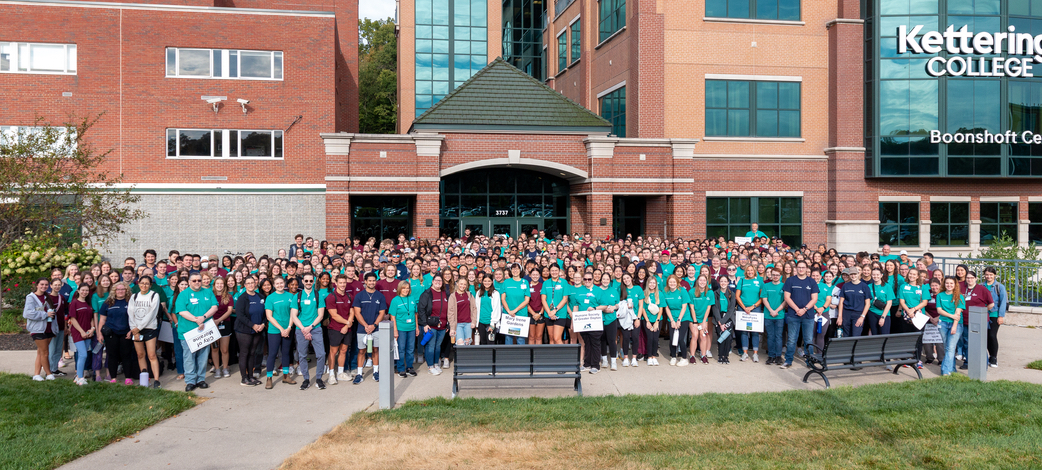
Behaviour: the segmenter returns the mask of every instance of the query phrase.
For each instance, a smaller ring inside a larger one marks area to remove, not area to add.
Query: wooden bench
[[[831,386],[825,372],[835,370],[854,370],[866,367],[891,366],[895,376],[902,365],[910,365],[921,380],[922,376],[916,365],[920,359],[919,348],[922,332],[883,335],[835,338],[827,342],[823,350],[812,344],[819,352],[809,356],[811,370],[802,378],[805,384],[812,374],[818,374],[824,381],[827,389]]]
[[[575,344],[563,345],[472,345],[456,347],[453,378],[452,397],[456,397],[459,391],[459,380],[532,379],[573,379],[575,391],[582,397],[580,346]]]

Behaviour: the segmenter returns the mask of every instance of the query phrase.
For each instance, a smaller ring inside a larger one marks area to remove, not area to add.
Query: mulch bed
[[[33,350],[37,348],[28,333],[22,333],[20,334],[0,334],[0,351]]]

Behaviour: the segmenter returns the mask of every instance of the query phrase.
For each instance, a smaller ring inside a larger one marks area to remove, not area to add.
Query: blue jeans
[[[57,330],[54,337],[49,344],[49,365],[50,371],[56,371],[59,369],[58,364],[63,354],[64,350],[65,330]],[[56,322],[52,322],[54,329],[58,326]]]
[[[813,344],[814,320],[813,314],[808,312],[801,317],[790,312],[786,314],[785,323],[788,327],[788,332],[786,344],[785,364],[792,364],[795,353],[797,340],[801,330],[805,348],[807,355],[812,352],[811,344]]]
[[[194,353],[191,352],[186,340],[180,339],[183,355],[183,361],[185,364],[185,384],[197,384],[205,381],[206,367],[209,356],[210,346],[204,347]]]
[[[174,349],[173,357],[176,364],[176,369],[179,375],[185,375],[184,354],[184,350],[182,345],[182,341],[178,339],[174,341],[173,345]],[[176,337],[176,330],[174,334]]]
[[[953,323],[942,321],[938,324],[945,348],[945,354],[941,366],[941,376],[951,374],[955,369],[955,365],[956,345],[959,341],[965,329],[962,324],[957,325],[956,333],[952,334],[951,331]]]
[[[526,344],[528,338],[524,337],[517,337],[509,335],[505,335],[505,344],[509,345],[513,344],[522,345]]]
[[[413,367],[416,342],[416,331],[399,331],[399,336],[397,339],[398,354],[399,358],[396,362],[396,371],[401,373]]]
[[[77,341],[79,342],[74,342],[75,350],[74,354],[76,366],[76,378],[83,378],[84,374],[85,366],[88,354],[87,341]]]
[[[781,318],[773,319],[769,317],[765,317],[765,330],[767,337],[767,348],[769,357],[781,357],[782,351],[782,336],[785,320]]]
[[[430,341],[425,346],[424,352],[425,354],[425,360],[428,367],[432,367],[438,365],[441,354],[441,345],[447,333],[447,330],[441,330],[431,329],[432,337]]]
[[[756,332],[743,331],[739,333],[741,340],[741,348],[743,352],[747,351],[750,347],[750,343],[752,344],[752,348],[754,352],[758,352],[760,344],[760,333]]]
[[[964,362],[968,364],[968,328],[962,328],[959,336],[956,350],[956,354],[960,355],[964,358]]]

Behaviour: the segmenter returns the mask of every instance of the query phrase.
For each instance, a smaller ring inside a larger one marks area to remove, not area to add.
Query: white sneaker
[[[630,366],[630,362],[628,357],[624,358],[622,363],[622,367],[628,367]]]
[[[677,361],[677,366],[680,367],[685,367],[689,365],[690,361],[682,358]]]
[[[230,370],[227,368],[226,367],[223,371],[223,377],[227,378],[231,376]]]
[[[613,359],[612,357],[611,362],[610,370],[615,371],[619,370],[618,369],[617,361],[614,357]]]
[[[82,378],[77,378],[79,379],[76,379],[75,383],[80,386],[84,386],[88,384],[87,383],[86,379]]]
[[[371,359],[367,359],[364,367],[372,367],[372,359],[370,358]]]
[[[337,376],[336,378],[340,380],[351,380],[351,378],[348,374],[347,372],[340,372]]]
[[[442,360],[442,364],[444,364],[438,369],[447,369],[450,367],[448,358],[443,358]]]
[[[328,383],[331,385],[336,385],[338,382],[336,377],[335,374],[331,373],[328,379]]]
[[[672,357],[670,361],[670,366],[676,366],[677,364],[677,359],[676,357]]]
[[[989,367],[992,368],[997,368],[999,367],[998,364],[989,364]]]
[[[56,379],[55,378],[54,375],[50,374],[49,374],[44,378],[48,381],[52,381]]]
[[[752,357],[753,357],[753,361],[754,363],[758,363],[759,362],[758,353],[755,353],[755,351]]]
[[[710,350],[709,352],[708,349],[705,353],[705,355],[707,358],[711,358],[713,357]]]
[[[431,375],[435,375],[434,372],[434,368],[432,367],[428,367],[428,373]]]
[[[37,381],[44,381],[45,379],[40,375],[34,375],[32,378],[32,380]]]
[[[740,358],[740,361],[744,361],[743,362],[749,359],[749,357],[748,353],[743,352],[743,353]]]
[[[635,360],[637,359],[635,357],[631,363],[631,366],[634,367],[638,367],[639,361]]]
[[[220,379],[222,376],[222,370],[218,368],[219,369],[212,370],[214,379]]]
[[[955,360],[958,361],[963,359],[963,356],[961,354],[957,354],[955,357]]]
[[[444,371],[437,366],[436,366],[432,369],[434,370],[433,375],[435,375],[435,376],[439,375]]]
[[[607,368],[608,366],[608,360],[607,356],[601,356],[601,360],[600,367],[603,368]]]

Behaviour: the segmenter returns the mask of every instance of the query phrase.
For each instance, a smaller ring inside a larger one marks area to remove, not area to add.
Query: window
[[[559,73],[563,71],[567,68],[568,64],[567,57],[567,35],[565,31],[563,31],[557,36],[558,46],[558,67],[557,72]]]
[[[729,18],[796,21],[800,21],[800,0],[706,0],[706,17]]]
[[[76,128],[68,127],[51,127],[57,131],[54,135],[45,135],[45,128],[32,126],[0,126],[0,143],[7,145],[17,145],[22,138],[31,137],[35,136],[42,139],[52,141],[52,148],[55,154],[61,156],[72,156],[72,152],[74,152],[78,145]]]
[[[167,129],[167,158],[283,158],[283,131],[258,130]]]
[[[706,80],[706,122],[706,136],[764,137],[801,137],[800,113],[801,83],[794,82]]]
[[[415,115],[419,116],[488,64],[487,42],[488,18],[488,5],[486,0],[415,0],[415,32]]]
[[[599,34],[599,42],[602,42],[615,33],[623,28],[626,24],[626,0],[600,0],[599,11],[600,15]]]
[[[1001,99],[1001,82],[997,80],[947,80],[946,112],[948,133],[1002,133],[1001,116],[1002,112]],[[998,176],[1001,172],[1001,144],[993,144],[953,143],[947,145],[947,154],[948,174],[961,176],[988,175]]]
[[[407,237],[411,237],[412,215],[411,209],[414,198],[410,196],[374,197],[351,197],[352,213],[352,233],[364,240],[374,236],[377,240],[388,239],[396,240],[399,233],[403,233]]]
[[[707,236],[713,239],[723,235],[727,240],[732,240],[736,237],[744,237],[749,231],[751,223],[759,223],[759,230],[771,237],[780,237],[788,246],[800,246],[802,242],[802,199],[782,197],[723,198],[711,197],[706,199],[707,205]]]
[[[879,245],[904,246],[919,246],[919,202],[879,202]]]
[[[32,43],[0,42],[0,72],[19,73],[62,74],[75,74],[77,69],[77,46],[73,44],[52,44]]]
[[[1042,244],[1042,202],[1030,202],[1028,210],[1028,217],[1030,221],[1028,233],[1030,243]]]
[[[570,25],[571,47],[571,63],[575,63],[580,59],[581,53],[581,19],[577,19]]]
[[[1000,239],[1003,234],[1009,236],[1014,242],[1018,242],[1018,202],[980,202],[980,245],[989,245],[993,242]]]
[[[600,102],[601,117],[608,121],[612,124],[612,134],[618,137],[626,137],[626,99],[625,88],[624,86],[601,97]]]
[[[184,78],[218,78],[268,80],[283,80],[283,53],[279,51],[258,51],[178,48],[166,48],[166,76]]]
[[[931,202],[930,207],[931,226],[930,231],[930,246],[969,246],[969,202]]]

